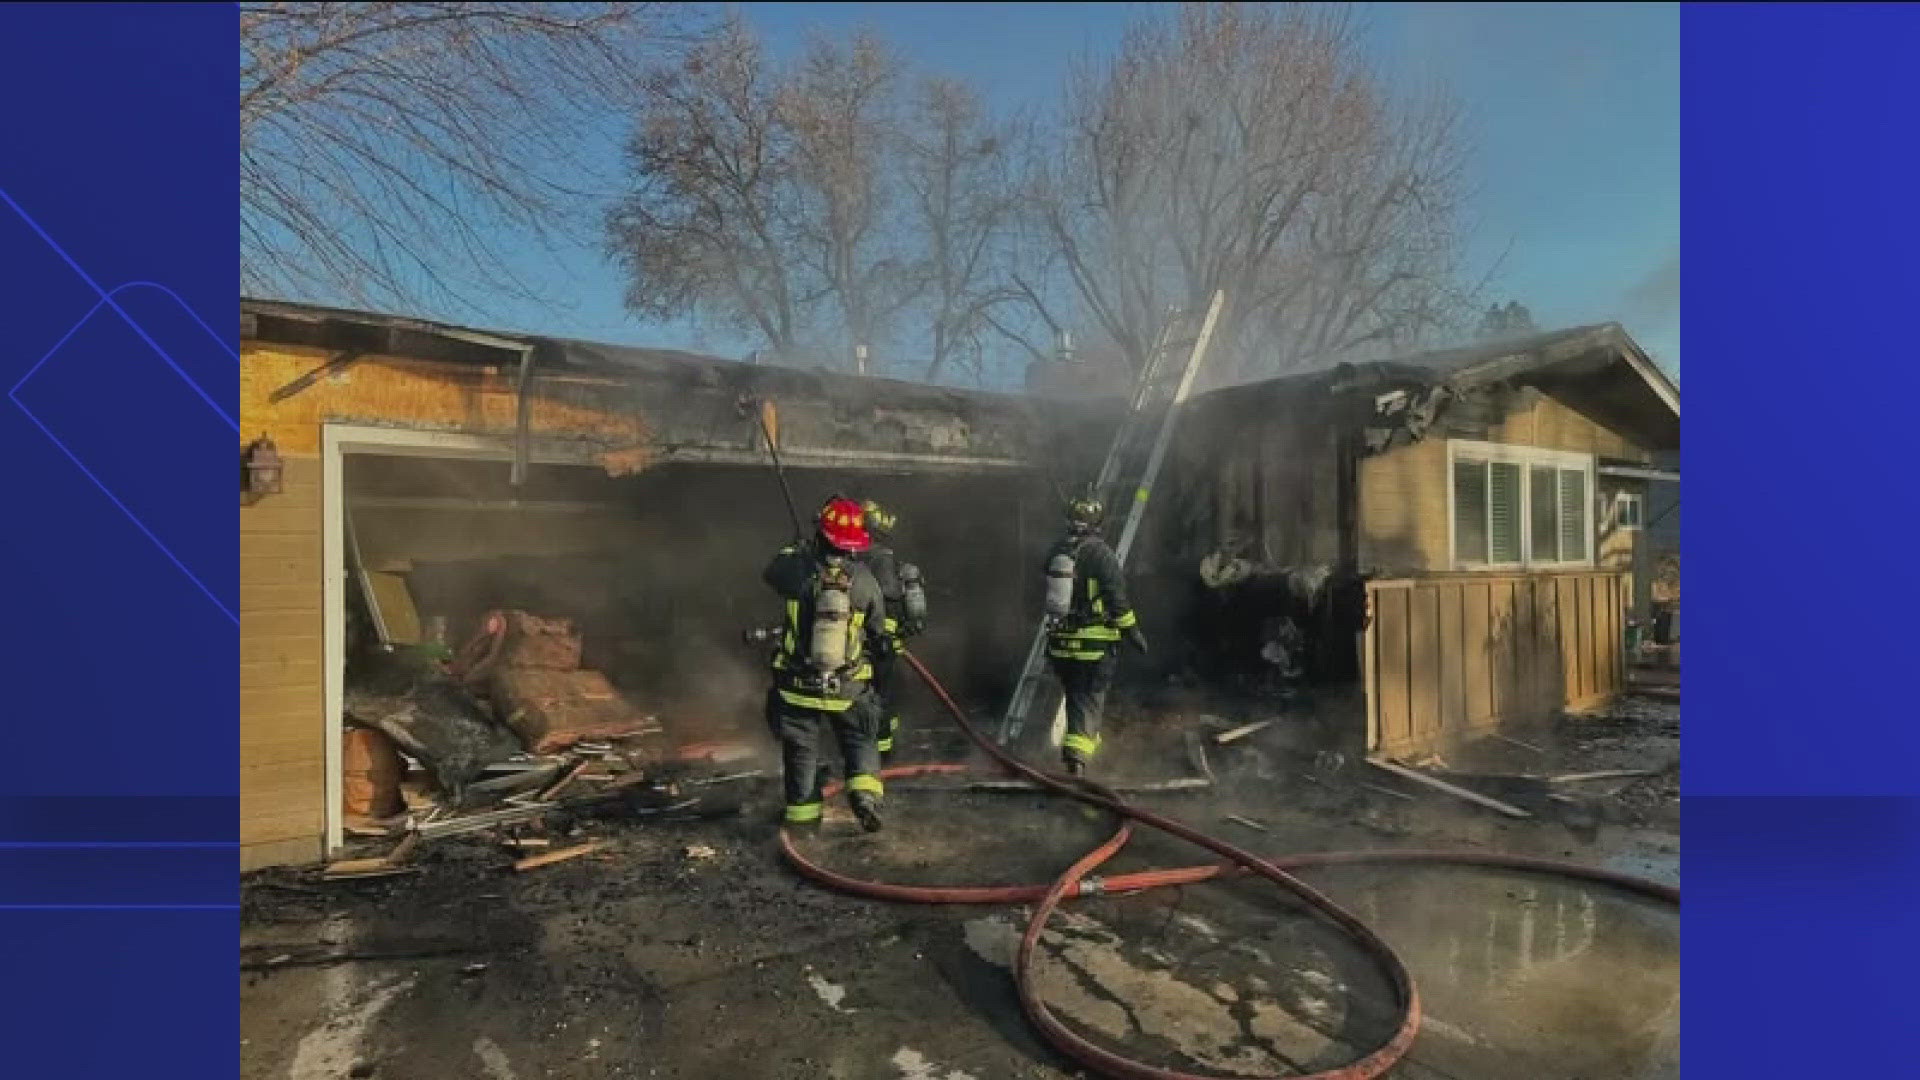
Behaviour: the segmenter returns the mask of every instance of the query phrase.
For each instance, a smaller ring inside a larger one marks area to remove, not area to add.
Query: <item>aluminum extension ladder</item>
[[[1173,312],[1165,322],[1135,386],[1128,411],[1116,433],[1093,489],[1109,508],[1126,498],[1128,510],[1115,553],[1123,568],[1144,517],[1153,483],[1162,466],[1180,407],[1188,400],[1224,304],[1224,292],[1216,292],[1196,326],[1191,312]],[[1047,633],[1043,619],[1036,631],[997,736],[1003,747],[1020,740],[1043,692],[1051,687],[1046,656]],[[1054,688],[1052,718],[1048,731],[1048,747],[1057,749],[1064,733],[1065,700]]]

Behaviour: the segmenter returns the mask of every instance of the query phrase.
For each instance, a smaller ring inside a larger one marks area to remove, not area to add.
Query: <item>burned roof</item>
[[[1679,436],[1679,392],[1675,386],[1618,323],[1602,323],[1482,342],[1470,346],[1431,351],[1378,362],[1341,364],[1330,368],[1226,388],[1203,395],[1217,408],[1261,408],[1260,402],[1323,393],[1335,395],[1389,393],[1396,390],[1439,390],[1455,395],[1499,383],[1529,385],[1558,398],[1612,428],[1632,433],[1650,450],[1677,449]]]
[[[889,378],[739,361],[677,350],[625,346],[506,331],[484,330],[399,316],[287,302],[241,298],[243,339],[404,358],[514,369],[530,355],[532,394],[643,414],[665,460],[760,453],[751,425],[742,421],[736,405],[753,397],[777,400],[783,451],[793,442],[792,464],[809,464],[808,450],[818,451],[821,465],[858,456],[871,463],[891,458],[926,465],[1025,467],[1037,458],[1057,404],[1047,404],[1044,418],[1034,401],[1021,396],[931,385]]]

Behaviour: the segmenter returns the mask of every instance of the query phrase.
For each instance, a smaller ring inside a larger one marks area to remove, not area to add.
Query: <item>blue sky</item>
[[[1544,328],[1617,319],[1673,373],[1679,368],[1679,13],[1677,4],[1360,4],[1368,48],[1385,74],[1412,87],[1438,82],[1466,105],[1473,148],[1469,264],[1480,273],[1498,265],[1495,293],[1524,302]],[[1002,106],[1050,106],[1072,59],[1110,53],[1129,18],[1161,4],[815,3],[741,5],[779,56],[801,49],[809,32],[843,34],[867,26],[894,44],[915,68],[966,78]],[[620,275],[592,245],[528,258],[525,272],[569,299],[556,307],[501,300],[489,326],[615,342],[684,347],[736,354],[740,344],[706,339],[687,327],[642,324],[623,312]]]

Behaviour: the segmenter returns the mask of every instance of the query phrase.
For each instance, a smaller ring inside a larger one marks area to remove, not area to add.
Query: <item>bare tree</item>
[[[248,3],[241,7],[242,281],[255,292],[333,295],[363,305],[425,306],[449,301],[471,307],[474,291],[507,289],[538,294],[510,271],[508,247],[526,242],[550,245],[585,222],[590,153],[583,143],[611,112],[626,108],[635,64],[694,33],[674,3],[317,3]]]
[[[1452,112],[1443,105],[1408,112],[1386,98],[1364,63],[1354,22],[1342,8],[1186,4],[1173,20],[1136,24],[1112,63],[1078,69],[1069,92],[1061,144],[1033,169],[1035,203],[1066,280],[1088,314],[1138,368],[1144,361],[1169,306],[1199,307],[1217,288],[1226,290],[1230,305],[1217,332],[1229,372],[1245,377],[1344,358],[1373,345],[1411,341],[1455,307],[1452,270],[1458,155]]]
[[[805,281],[794,145],[782,115],[779,80],[752,31],[735,15],[713,39],[694,48],[680,65],[653,73],[647,80],[649,95],[628,150],[633,189],[616,203],[606,220],[611,253],[630,275],[626,303],[638,315],[667,318],[693,314],[757,336],[778,356],[793,357],[800,347],[817,288]]]
[[[1457,213],[1464,157],[1457,138],[1457,116],[1452,105],[1439,96],[1420,108],[1394,111],[1370,93],[1358,93],[1348,106],[1356,111],[1356,137],[1332,156],[1331,166],[1309,206],[1302,235],[1260,279],[1267,285],[1236,328],[1240,335],[1227,376],[1249,377],[1308,368],[1335,361],[1408,352],[1465,331],[1477,288],[1464,284],[1459,275]]]
[[[901,66],[873,35],[861,33],[844,47],[824,39],[813,42],[805,59],[779,95],[780,114],[792,140],[799,211],[796,221],[803,241],[798,250],[812,276],[822,284],[836,309],[846,348],[879,345],[892,318],[913,295],[915,283],[898,240],[891,151],[898,137],[896,108]]]
[[[896,219],[896,175],[890,153],[895,142],[899,65],[876,39],[862,35],[845,46],[816,41],[802,62],[785,72],[771,63],[753,29],[734,15],[714,39],[692,50],[683,63],[652,74],[629,155],[633,187],[606,219],[612,253],[629,274],[628,308],[647,317],[695,316],[756,336],[779,358],[796,361],[831,345],[833,366],[847,366],[854,345],[877,346],[888,337],[893,319],[913,295],[918,280]]]
[[[969,87],[952,80],[931,78],[919,86],[911,123],[901,143],[901,158],[925,280],[928,358],[921,378],[934,383],[955,367],[966,371],[976,383],[986,380],[990,342],[999,337],[1023,345],[1031,355],[1043,355],[1032,339],[1031,324],[1045,312],[1018,277],[1018,267],[1010,260],[1019,243],[1019,193],[1011,167],[1012,125],[992,120]]]

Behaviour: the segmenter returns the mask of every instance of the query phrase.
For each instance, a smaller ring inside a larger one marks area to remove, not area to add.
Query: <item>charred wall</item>
[[[1302,682],[1333,685],[1357,679],[1357,638],[1365,600],[1352,564],[1354,483],[1343,458],[1349,448],[1336,401],[1321,380],[1283,380],[1217,391],[1195,400],[1179,429],[1130,565],[1143,623],[1156,648],[1153,667],[1161,674],[1183,673],[1213,685],[1268,684],[1282,669],[1261,653],[1283,635],[1279,623],[1288,620],[1304,637],[1291,652]]]

